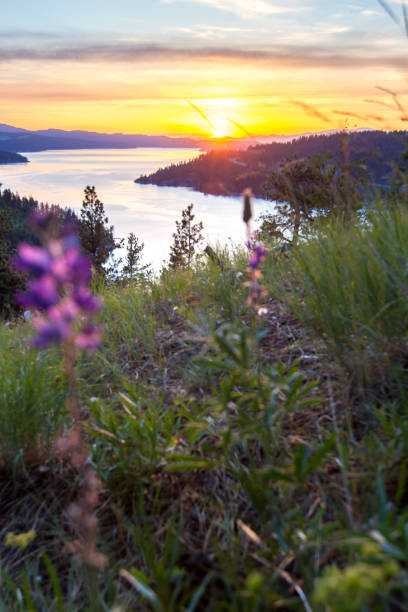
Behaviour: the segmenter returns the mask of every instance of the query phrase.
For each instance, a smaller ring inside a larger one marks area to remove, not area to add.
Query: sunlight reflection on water
[[[200,150],[173,148],[138,148],[140,149],[51,151],[25,154],[30,164],[0,166],[0,181],[4,187],[23,195],[31,195],[38,200],[72,207],[76,212],[80,209],[83,197],[83,191],[86,185],[95,185],[99,197],[104,203],[110,223],[114,225],[116,237],[125,237],[132,231],[145,243],[145,260],[153,263],[155,270],[159,269],[163,260],[167,260],[176,222],[181,216],[181,211],[190,203],[194,203],[195,221],[201,220],[204,225],[204,239],[213,245],[218,242],[224,244],[231,240],[235,243],[244,242],[245,233],[241,215],[241,203],[239,198],[206,195],[184,188],[162,187],[135,184],[134,179],[169,164],[192,159],[201,154]],[[271,210],[271,203],[258,199],[255,203],[256,217],[264,210]]]

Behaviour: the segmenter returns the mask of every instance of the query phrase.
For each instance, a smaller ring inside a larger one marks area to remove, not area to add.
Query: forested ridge
[[[286,159],[312,157],[317,154],[330,155],[330,162],[337,166],[348,164],[364,164],[369,178],[374,183],[383,185],[387,183],[391,174],[392,164],[397,162],[405,146],[408,133],[404,131],[385,132],[372,130],[359,132],[345,132],[328,135],[305,136],[291,142],[252,146],[245,150],[229,150],[213,151],[202,155],[194,160],[168,166],[148,175],[144,175],[136,179],[137,183],[164,186],[179,186],[188,187],[200,192],[218,195],[240,195],[245,188],[250,187],[255,195],[259,197],[264,196],[264,186],[266,178],[271,170],[275,169]]]

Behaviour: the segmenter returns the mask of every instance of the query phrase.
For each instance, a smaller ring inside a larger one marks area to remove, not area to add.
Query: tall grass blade
[[[201,584],[197,589],[194,594],[186,611],[187,612],[194,612],[207,587],[209,583],[213,577],[211,573],[204,578]]]
[[[404,2],[402,5],[402,10],[404,22],[405,32],[406,36],[408,36],[408,12],[406,3]]]
[[[32,612],[37,612],[36,607],[32,598],[32,597],[29,584],[25,573],[21,570],[20,578],[25,601],[26,609],[27,611]]]
[[[400,24],[399,20],[397,16],[393,10],[385,0],[377,0],[378,2],[383,8],[395,23],[399,25]]]
[[[153,590],[135,576],[126,570],[121,568],[120,572],[120,576],[122,577],[138,591],[158,612],[162,612],[163,608],[157,596]]]
[[[63,595],[60,583],[55,569],[49,557],[46,552],[43,552],[43,559],[47,569],[54,591],[57,603],[58,612],[64,612],[65,608],[64,606]]]

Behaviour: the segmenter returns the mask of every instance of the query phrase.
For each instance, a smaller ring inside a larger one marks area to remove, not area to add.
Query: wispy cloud
[[[59,38],[59,34],[47,31],[27,30],[23,29],[3,30],[0,29],[0,40],[17,40],[21,39],[28,40],[55,40]]]
[[[369,17],[373,16],[378,17],[382,17],[382,15],[379,11],[368,9],[364,10],[362,10],[361,9],[360,14],[364,16],[369,16]]]
[[[187,35],[197,39],[206,40],[215,40],[229,37],[231,34],[235,35],[239,34],[240,36],[250,34],[257,31],[253,29],[225,26],[227,27],[208,25],[197,25],[192,27],[180,27],[172,28],[172,31]]]
[[[220,10],[233,13],[243,18],[251,18],[268,15],[284,14],[287,13],[306,9],[306,7],[296,6],[298,7],[291,7],[286,4],[279,4],[273,0],[188,0],[191,2],[208,5]],[[161,0],[168,4],[180,1],[187,1],[185,0]]]
[[[246,62],[267,62],[279,67],[293,67],[318,68],[322,67],[339,68],[390,67],[408,69],[408,59],[403,51],[399,54],[384,46],[383,41],[377,41],[378,48],[374,40],[367,38],[363,44],[355,44],[345,47],[302,45],[290,45],[255,46],[244,48],[233,46],[177,46],[168,44],[140,43],[88,44],[58,47],[49,46],[30,48],[26,47],[0,48],[0,62],[21,61],[72,62],[103,62],[174,61],[193,61],[218,60]]]

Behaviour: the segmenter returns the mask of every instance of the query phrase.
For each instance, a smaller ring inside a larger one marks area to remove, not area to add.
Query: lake
[[[163,260],[168,260],[168,256],[176,221],[180,219],[182,210],[190,203],[194,204],[195,221],[202,221],[204,225],[203,234],[206,242],[211,244],[242,243],[245,238],[245,229],[242,220],[242,206],[239,198],[205,195],[182,187],[161,187],[135,184],[134,180],[140,175],[152,172],[163,166],[192,159],[201,154],[200,150],[173,148],[140,148],[136,149],[51,151],[25,154],[31,163],[0,166],[0,184],[22,195],[30,195],[40,201],[72,207],[76,212],[81,208],[84,187],[94,185],[99,197],[104,204],[110,223],[114,225],[116,237],[125,237],[132,231],[145,243],[144,258],[146,262],[152,262],[155,269],[159,270]],[[272,203],[257,199],[254,204],[256,216],[266,210],[271,210]]]

